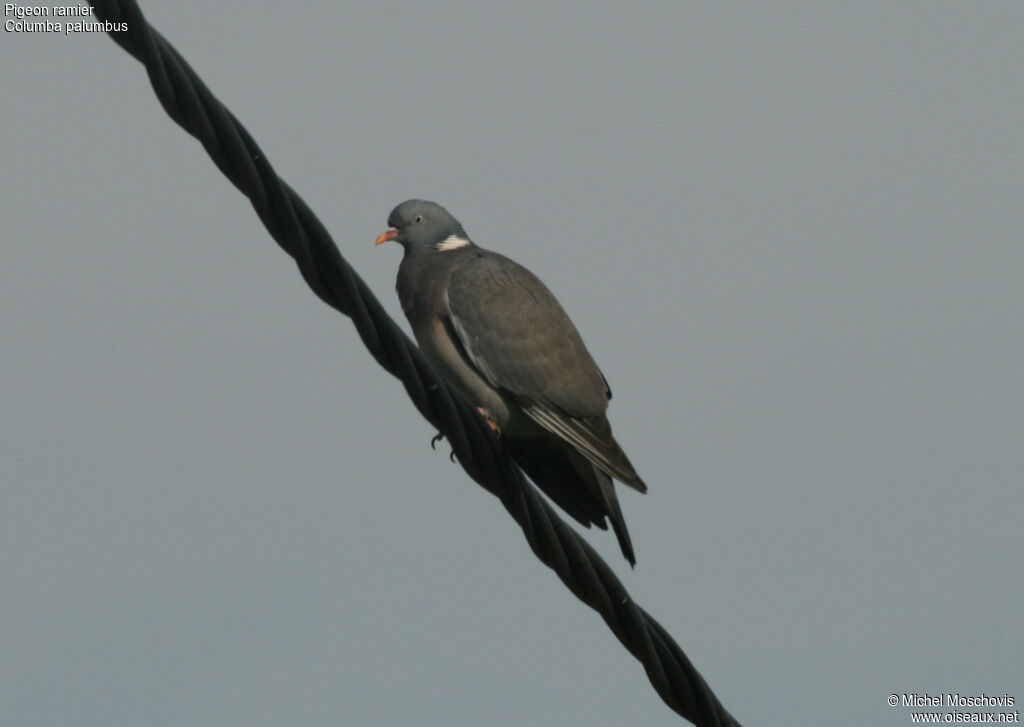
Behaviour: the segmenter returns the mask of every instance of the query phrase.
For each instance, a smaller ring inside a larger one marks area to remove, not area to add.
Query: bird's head
[[[376,238],[376,245],[393,240],[404,246],[407,252],[430,251],[448,251],[472,244],[459,222],[444,208],[436,203],[413,199],[400,204],[389,214],[388,223],[391,228]]]

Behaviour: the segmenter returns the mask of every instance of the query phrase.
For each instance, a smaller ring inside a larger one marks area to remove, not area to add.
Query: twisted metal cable
[[[200,141],[218,168],[248,199],[277,244],[294,259],[306,283],[322,301],[351,318],[366,347],[381,366],[401,381],[417,410],[448,439],[460,464],[474,480],[497,498],[521,527],[532,550],[578,598],[598,612],[621,643],[641,662],[654,688],[671,709],[699,726],[738,726],[673,639],[646,611],[636,604],[609,567],[582,537],[567,525],[501,452],[500,444],[482,418],[459,401],[341,255],[327,231],[306,204],[276,173],[246,129],[214,96],[172,45],[147,23],[134,0],[90,0],[96,19],[127,24],[127,32],[109,32],[114,41],[145,65],[156,96],[174,121]]]

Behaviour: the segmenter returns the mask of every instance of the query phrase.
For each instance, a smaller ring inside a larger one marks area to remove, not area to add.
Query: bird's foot
[[[483,407],[476,407],[476,409],[479,414],[484,418],[485,422],[496,436],[500,437],[501,433],[500,427],[495,420],[493,415],[490,411]]]
[[[432,450],[436,450],[436,444],[441,441],[445,439],[443,432],[439,432],[431,439],[430,444]],[[454,450],[452,450],[449,455],[449,457],[454,463],[456,460]]]

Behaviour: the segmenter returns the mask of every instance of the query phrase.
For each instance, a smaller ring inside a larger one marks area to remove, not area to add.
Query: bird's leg
[[[495,420],[493,415],[490,411],[483,407],[478,406],[476,409],[479,414],[483,417],[488,426],[496,436],[500,437],[501,433],[500,427]]]

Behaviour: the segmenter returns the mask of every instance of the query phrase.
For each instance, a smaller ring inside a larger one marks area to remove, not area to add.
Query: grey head
[[[388,223],[391,228],[376,239],[377,245],[393,239],[405,248],[407,254],[435,250],[449,250],[472,244],[460,223],[443,207],[433,202],[414,199],[399,204],[389,215]]]

